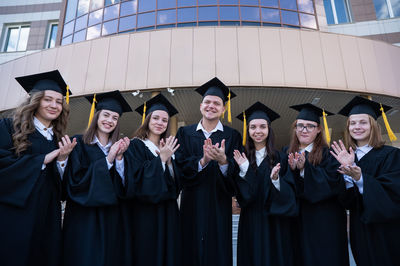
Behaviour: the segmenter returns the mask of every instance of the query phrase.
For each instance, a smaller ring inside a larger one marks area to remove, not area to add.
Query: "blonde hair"
[[[367,114],[370,124],[371,128],[369,138],[368,145],[369,145],[374,148],[379,148],[383,146],[385,142],[382,137],[380,125],[377,122],[373,117]],[[344,140],[346,148],[352,147],[355,151],[357,145],[356,144],[356,140],[353,139],[350,134],[349,129],[350,121],[350,117],[349,117],[346,122],[346,129],[344,133]]]

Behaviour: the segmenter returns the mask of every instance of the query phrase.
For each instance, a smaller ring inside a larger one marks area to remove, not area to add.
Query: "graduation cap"
[[[26,76],[16,77],[17,82],[21,85],[28,94],[33,92],[49,90],[55,91],[60,93],[64,96],[67,96],[66,101],[69,105],[69,95],[72,94],[69,89],[63,78],[58,70],[46,72]]]
[[[299,112],[298,117],[297,115],[296,119],[301,119],[306,120],[313,121],[319,124],[320,124],[320,117],[322,116],[323,118],[325,133],[326,140],[329,145],[330,141],[330,137],[329,130],[326,118],[326,116],[333,115],[333,113],[324,110],[312,104],[308,103],[305,104],[295,105],[289,107]]]
[[[349,117],[350,115],[357,114],[368,114],[376,120],[381,114],[390,139],[392,141],[398,140],[397,139],[390,127],[385,111],[389,111],[392,107],[385,105],[379,103],[359,96],[355,96],[354,98],[339,111],[339,114]]]
[[[103,93],[90,95],[85,97],[92,105],[91,108],[88,126],[89,127],[93,118],[95,108],[97,111],[102,110],[109,110],[117,113],[121,116],[125,112],[130,112],[133,111],[118,89],[110,92]]]
[[[196,93],[197,92],[204,97],[208,95],[211,95],[216,96],[222,99],[223,103],[228,102],[227,104],[228,112],[228,122],[232,123],[231,114],[231,104],[230,100],[235,97],[236,97],[236,94],[232,92],[231,91],[225,84],[216,77],[214,77],[214,78],[210,80],[196,89]]]
[[[247,125],[251,120],[256,119],[264,119],[268,121],[268,123],[270,123],[280,117],[281,116],[269,108],[265,105],[257,101],[256,103],[255,103],[237,116],[239,120],[243,121],[243,145],[244,147],[246,143],[247,131]]]
[[[159,94],[155,96],[134,110],[137,112],[141,115],[142,115],[142,123],[143,125],[146,116],[150,113],[157,110],[162,110],[168,113],[169,117],[171,117],[178,113],[177,109],[168,101],[166,97],[159,93]]]

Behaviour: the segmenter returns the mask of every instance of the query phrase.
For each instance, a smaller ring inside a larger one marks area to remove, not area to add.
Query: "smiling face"
[[[321,130],[316,122],[307,120],[299,119],[298,119],[296,123],[296,135],[298,139],[300,144],[300,148],[304,148],[313,143],[316,138],[318,134]]]
[[[168,126],[169,116],[167,112],[162,110],[156,110],[152,112],[148,127],[149,127],[149,134],[152,134],[156,136],[160,136],[162,134],[166,131]]]
[[[201,102],[200,107],[200,111],[204,119],[211,121],[219,120],[221,116],[225,109],[222,99],[220,97],[212,95],[208,95],[203,98],[202,104]]]
[[[97,130],[101,132],[101,133],[110,134],[114,130],[117,125],[119,117],[119,113],[108,110],[104,109],[100,111],[98,120],[97,121]]]
[[[371,132],[371,125],[369,117],[367,114],[353,114],[355,115],[350,115],[348,124],[348,128],[350,135],[356,142],[357,146],[363,146],[369,143],[369,140]]]
[[[250,137],[254,142],[256,144],[264,144],[265,146],[267,139],[269,133],[268,122],[268,121],[264,119],[254,119],[249,122],[248,128]]]
[[[62,111],[63,99],[63,95],[60,93],[55,91],[49,90],[44,91],[44,95],[40,101],[40,104],[35,113],[35,116],[44,124],[49,124],[54,120],[58,118]]]

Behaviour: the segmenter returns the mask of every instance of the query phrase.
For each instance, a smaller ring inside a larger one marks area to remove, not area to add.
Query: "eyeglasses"
[[[302,132],[305,128],[307,132],[311,132],[318,126],[311,124],[306,124],[306,125],[299,123],[298,125],[297,123],[295,127],[298,132]]]

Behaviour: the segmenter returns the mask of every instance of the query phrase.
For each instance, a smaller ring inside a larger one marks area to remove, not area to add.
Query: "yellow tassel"
[[[323,108],[323,119],[325,131],[326,142],[327,140],[328,146],[330,143],[331,139],[328,126],[326,116],[327,118],[327,115],[324,110]]]
[[[244,146],[246,145],[247,131],[247,124],[245,112],[243,112],[243,140],[242,145]]]
[[[389,138],[392,142],[397,140],[397,138],[391,129],[386,115],[382,106],[382,104],[380,104],[380,109],[382,113],[382,115],[386,129],[388,133]]]
[[[142,123],[141,123],[143,126],[146,116],[146,103],[145,101],[144,105],[142,119]]]
[[[96,94],[94,94],[93,99],[92,105],[91,107],[89,119],[87,128],[89,128],[91,123],[92,122],[95,110],[95,105],[97,102],[96,98]]]
[[[231,100],[231,93],[229,89],[228,100],[228,104],[227,102],[228,106],[228,122],[231,123],[232,123],[231,108],[231,103],[230,98]]]
[[[69,104],[69,98],[70,94],[69,90],[69,86],[67,84],[66,91],[66,103]]]

